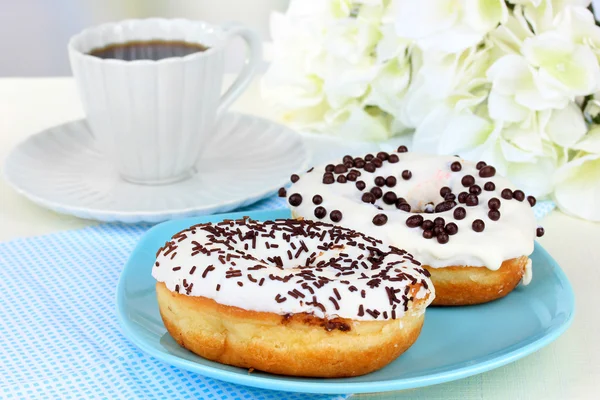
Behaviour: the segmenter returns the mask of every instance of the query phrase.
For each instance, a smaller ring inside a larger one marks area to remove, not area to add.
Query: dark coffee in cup
[[[110,44],[103,47],[91,50],[88,54],[103,59],[116,59],[128,61],[141,60],[158,60],[175,57],[181,57],[200,52],[206,51],[208,47],[198,43],[192,43],[181,41],[150,40],[152,41],[134,41],[123,43]]]

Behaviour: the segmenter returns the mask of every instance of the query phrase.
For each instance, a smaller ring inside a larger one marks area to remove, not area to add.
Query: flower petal
[[[407,60],[402,61],[397,58],[386,63],[372,82],[370,86],[370,91],[363,103],[367,105],[371,105],[376,106],[390,114],[399,116],[404,102],[404,94],[410,82],[410,77],[411,73],[409,61]]]
[[[508,9],[504,0],[465,0],[463,8],[466,22],[469,26],[476,30],[485,32],[490,31],[501,23],[507,22],[508,14]]]
[[[600,154],[600,126],[593,126],[588,132],[581,140],[572,146],[573,149],[581,150],[587,152],[587,153]]]
[[[506,176],[512,181],[514,185],[521,188],[527,193],[539,197],[547,196],[553,191],[553,182],[552,178],[556,170],[556,162],[550,157],[540,157],[535,162],[523,163],[511,163],[508,167]]]
[[[403,37],[417,39],[426,37],[449,28],[454,25],[459,16],[459,10],[455,0],[433,0],[425,1],[403,0],[396,0],[395,12],[397,12],[396,17],[396,28],[398,35]]]
[[[574,44],[558,32],[547,32],[532,38],[526,39],[523,45],[522,51],[527,60],[539,69],[539,84],[544,84],[564,93],[567,97],[583,96],[597,91],[600,84],[600,68],[597,58],[589,47]]]
[[[357,103],[351,103],[349,106],[345,107],[343,115],[339,115],[338,118],[345,119],[332,133],[336,135],[351,139],[372,141],[376,141],[388,139],[390,134],[389,122],[383,113],[379,112],[371,113],[364,107]]]
[[[535,159],[535,154],[523,150],[519,148],[513,144],[505,140],[500,140],[500,146],[504,157],[507,161],[512,162],[522,163],[527,162],[533,162]]]
[[[422,49],[426,51],[440,51],[446,53],[455,53],[460,52],[472,46],[476,45],[482,40],[485,35],[485,31],[476,31],[466,25],[458,25],[437,34],[420,39],[417,42]]]
[[[529,115],[530,111],[521,105],[515,102],[513,96],[507,96],[499,93],[495,90],[492,90],[489,95],[488,102],[489,113],[491,118],[508,122],[518,122],[523,120]]]
[[[369,60],[365,60],[359,64],[352,64],[340,59],[332,59],[328,69],[328,73],[324,80],[324,90],[328,101],[333,108],[339,107],[350,100],[359,98],[365,94],[368,88],[370,83],[378,73],[379,67],[371,64]]]
[[[583,137],[587,131],[587,127],[582,113],[579,107],[575,103],[570,103],[566,108],[553,110],[549,121],[546,127],[546,132],[551,140],[558,145],[565,147],[571,147]]]
[[[526,60],[522,56],[514,54],[509,54],[497,60],[487,71],[487,78],[492,81],[493,87],[499,94],[508,95],[512,95],[526,87],[532,87],[532,75]]]
[[[567,214],[593,221],[600,221],[600,184],[600,154],[591,154],[574,160],[566,164],[556,172],[554,199],[558,207]]]

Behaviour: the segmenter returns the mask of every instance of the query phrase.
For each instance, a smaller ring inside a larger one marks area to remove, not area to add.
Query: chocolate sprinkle
[[[393,176],[388,176],[385,180],[385,185],[391,188],[395,186],[397,182],[397,179]]]
[[[458,231],[458,226],[453,222],[449,222],[445,227],[445,232],[449,235],[455,235]]]
[[[361,180],[362,181],[357,181],[356,184],[357,189],[361,191],[365,189],[366,188],[366,184],[365,182]]]
[[[386,161],[388,159],[389,155],[387,152],[379,152],[376,157],[383,161]]]
[[[439,191],[441,197],[446,198],[444,197],[452,192],[451,188],[445,186],[440,189],[440,193]]]
[[[458,172],[462,170],[462,166],[460,162],[456,161],[454,163],[453,161],[450,167],[452,172]]]
[[[472,229],[476,232],[482,232],[485,228],[485,223],[481,219],[477,219],[473,221],[472,225]]]
[[[473,194],[469,194],[466,199],[466,200],[465,204],[468,206],[473,207],[478,205],[479,201],[477,196]]]
[[[299,206],[302,202],[302,197],[299,193],[295,193],[291,195],[288,200],[290,205],[291,205],[295,207]]]
[[[401,153],[408,152],[408,148],[406,146],[402,145],[398,147],[397,152]]]
[[[387,223],[388,219],[387,215],[383,214],[376,214],[372,221],[374,225],[379,226],[385,225]]]
[[[335,166],[333,164],[329,164],[325,167],[325,171],[328,172],[333,172],[335,170]]]
[[[278,190],[278,197],[286,197],[287,193],[286,189],[283,187]]]
[[[534,207],[536,204],[536,198],[533,196],[527,196],[527,199],[531,207]]]
[[[413,228],[421,226],[423,223],[423,217],[420,215],[414,215],[407,218],[406,223],[407,226]]]
[[[437,235],[437,239],[438,243],[443,244],[448,243],[449,239],[449,236],[444,232]]]
[[[396,204],[396,208],[403,211],[408,212],[412,211],[411,210],[411,206],[406,202],[403,202],[397,201]]]
[[[464,219],[466,216],[466,212],[465,208],[461,207],[457,207],[454,211],[453,215],[455,219],[460,220]]]
[[[469,194],[470,193],[465,192],[461,192],[458,196],[458,202],[461,203],[465,203],[466,201],[466,199]]]
[[[422,235],[424,239],[429,239],[433,238],[433,231],[431,230],[424,230]]]
[[[404,180],[408,180],[411,179],[412,175],[412,172],[408,170],[404,170],[401,175]]]
[[[461,180],[461,182],[464,187],[468,187],[472,186],[475,182],[475,180],[473,176],[471,175],[465,175]]]
[[[511,189],[507,188],[506,188],[502,190],[501,195],[502,198],[509,200],[513,198],[513,193]]]
[[[296,183],[300,178],[297,174],[292,174],[290,178],[290,179],[292,183]]]
[[[487,178],[495,176],[496,172],[496,170],[493,166],[489,166],[489,165],[480,169],[479,174],[480,177]]]
[[[542,237],[545,233],[545,231],[543,227],[538,227],[536,230],[536,236],[538,237]]]
[[[396,200],[397,200],[397,196],[394,192],[390,191],[389,191],[384,194],[383,199],[384,203],[390,205],[395,204]]]
[[[373,163],[369,162],[367,163],[366,163],[364,167],[365,171],[370,172],[372,173],[376,171],[376,167]]]
[[[515,190],[513,193],[513,198],[516,200],[521,202],[525,200],[525,195],[523,191],[519,190]]]
[[[370,191],[377,199],[381,198],[383,196],[383,192],[381,188],[377,187],[372,187]]]
[[[323,200],[322,196],[318,195],[314,195],[312,199],[313,204],[318,205],[322,203],[323,201]]]
[[[367,192],[363,194],[361,200],[366,203],[369,203],[374,204],[376,200],[375,196],[371,193],[369,192]]]
[[[314,211],[314,214],[316,218],[320,219],[324,218],[327,214],[327,212],[325,208],[321,206],[317,207],[316,207]]]
[[[480,170],[487,165],[487,163],[483,161],[479,161],[476,165],[476,169],[479,170]]]
[[[399,157],[395,154],[391,154],[388,159],[388,162],[391,163],[395,163],[399,162]]]
[[[488,207],[492,210],[497,210],[499,209],[501,205],[501,201],[497,198],[493,197],[495,198],[491,198],[488,202]]]
[[[324,176],[323,179],[323,184],[333,184],[335,181],[334,177],[332,176]]]
[[[339,164],[335,166],[334,171],[336,174],[340,174],[348,172],[347,171],[347,167],[343,164]]]
[[[484,188],[485,191],[494,191],[495,189],[495,184],[493,182],[489,181],[485,183]]]
[[[374,183],[378,186],[383,187],[381,186],[385,186],[386,182],[385,178],[381,176],[379,176],[375,178]]]
[[[347,178],[343,175],[339,175],[337,178],[337,182],[340,183],[345,183],[347,182]]]
[[[433,221],[429,220],[424,220],[422,224],[422,228],[425,230],[428,230],[433,229],[434,224]]]
[[[435,208],[435,212],[438,213],[448,211],[450,210],[456,206],[456,202],[452,201],[446,201],[439,203]]]
[[[338,222],[342,220],[342,215],[341,211],[337,210],[333,210],[330,214],[330,218],[332,221],[337,223]]]
[[[472,185],[469,189],[469,192],[472,194],[478,195],[481,194],[482,190],[480,186],[475,184],[476,185]]]
[[[493,209],[488,212],[488,217],[493,221],[497,221],[500,219],[501,213],[497,209]]]

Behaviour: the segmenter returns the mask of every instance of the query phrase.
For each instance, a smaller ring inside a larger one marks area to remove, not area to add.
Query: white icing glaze
[[[451,266],[484,266],[492,270],[498,269],[503,261],[532,253],[536,228],[535,217],[528,201],[506,200],[501,197],[501,191],[506,188],[517,189],[507,178],[497,175],[487,178],[481,178],[475,164],[452,156],[441,156],[410,153],[393,153],[399,156],[400,161],[396,163],[385,162],[373,173],[361,169],[357,181],[363,180],[367,185],[365,191],[359,191],[354,182],[327,184],[322,183],[325,164],[304,175],[286,191],[288,197],[295,193],[301,194],[303,201],[298,207],[291,207],[295,215],[310,219],[317,219],[314,214],[315,206],[311,200],[317,193],[324,199],[320,205],[326,209],[328,214],[322,221],[332,223],[328,212],[339,210],[344,215],[338,224],[367,234],[408,251],[424,264],[435,268]],[[393,205],[387,205],[379,198],[374,205],[361,201],[361,195],[375,186],[374,179],[379,176],[385,177],[394,176],[397,180],[395,187],[382,186],[383,192],[392,191],[407,200],[412,210],[423,209],[427,202],[439,203],[444,200],[439,193],[441,187],[448,186],[455,195],[467,190],[460,181],[467,173],[475,178],[475,183],[483,189],[484,183],[492,181],[496,190],[480,192],[478,206],[469,207],[464,204],[456,205],[466,208],[466,218],[457,221],[453,216],[454,209],[439,213],[421,214],[425,219],[444,218],[446,222],[455,222],[459,229],[457,234],[449,236],[449,243],[441,244],[435,239],[424,239],[421,227],[411,228],[406,225],[406,218],[417,213],[399,210]],[[493,222],[488,216],[488,202],[493,196],[501,200],[501,219]],[[373,217],[380,212],[388,216],[388,222],[382,226],[373,225]],[[485,231],[476,233],[472,228],[472,223],[476,218],[485,221]],[[451,171],[450,166],[453,161],[460,161],[463,170],[457,172]],[[404,180],[401,173],[405,170],[412,171],[412,179]],[[384,209],[379,211],[376,206]]]
[[[525,271],[521,282],[523,286],[528,286],[532,279],[532,262],[529,258],[525,267]]]
[[[380,241],[343,228],[318,222],[286,220],[262,223],[249,220],[238,220],[212,224],[196,225],[177,234],[159,250],[151,275],[158,281],[164,282],[169,290],[192,296],[204,296],[222,304],[255,311],[272,312],[282,315],[293,313],[311,313],[318,317],[331,319],[337,316],[356,320],[391,319],[402,317],[406,310],[421,314],[434,297],[433,287],[426,271],[419,267],[420,263],[404,251],[381,245]],[[422,307],[417,307],[407,298],[411,296],[420,299],[427,298]],[[395,290],[398,301],[391,301],[388,290]],[[381,251],[380,262],[368,258]],[[381,313],[375,317],[367,309]],[[364,315],[358,312],[363,304]],[[288,292],[296,290],[296,296]],[[314,304],[314,295],[319,304]],[[404,299],[404,293],[411,293]]]

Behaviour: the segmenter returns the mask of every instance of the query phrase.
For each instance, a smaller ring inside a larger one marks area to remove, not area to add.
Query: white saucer
[[[224,212],[249,204],[275,193],[277,189],[287,183],[291,174],[307,169],[308,153],[300,136],[288,128],[265,119],[231,112],[222,119],[196,168],[199,172],[190,179],[169,185],[151,186],[133,184],[121,179],[111,163],[96,149],[92,135],[85,120],[74,121],[48,129],[31,136],[17,146],[8,157],[5,166],[5,178],[17,191],[39,205],[58,212],[101,221],[140,222],[156,222],[177,218]]]

